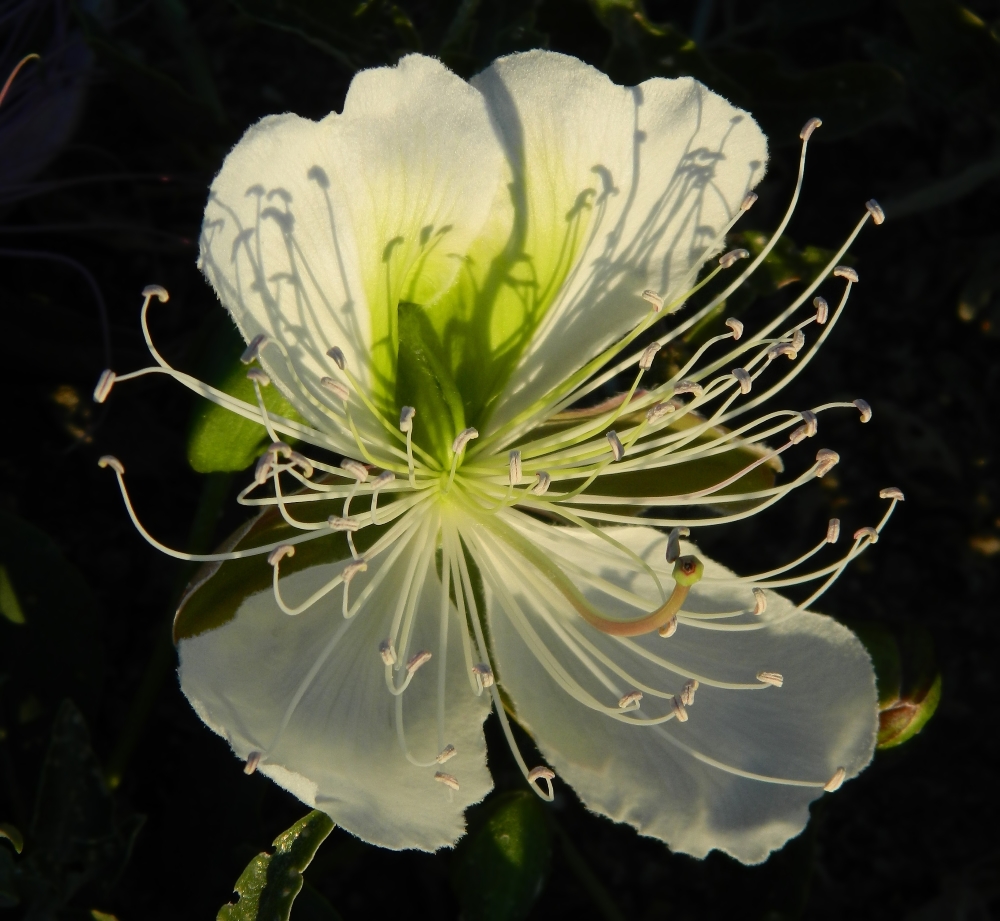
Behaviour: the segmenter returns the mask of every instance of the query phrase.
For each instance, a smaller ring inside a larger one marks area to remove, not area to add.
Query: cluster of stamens
[[[237,500],[245,506],[276,509],[295,535],[278,543],[200,556],[166,548],[146,532],[131,506],[120,461],[106,456],[99,462],[115,471],[132,521],[151,544],[179,559],[219,562],[260,555],[272,566],[274,602],[286,615],[300,615],[339,589],[343,619],[353,619],[396,567],[404,574],[387,635],[377,650],[388,692],[395,697],[398,736],[404,755],[450,792],[460,789],[459,778],[438,768],[455,755],[440,706],[434,754],[419,760],[408,748],[401,704],[412,681],[430,680],[423,668],[444,653],[412,648],[417,602],[428,587],[426,575],[438,568],[442,609],[458,609],[470,692],[490,695],[516,761],[534,790],[551,800],[553,772],[545,767],[528,768],[520,754],[500,696],[503,667],[493,662],[473,584],[473,565],[497,604],[556,682],[584,706],[638,727],[687,722],[699,687],[735,692],[780,689],[787,678],[766,667],[749,668],[745,682],[725,682],[691,672],[635,643],[634,637],[655,633],[666,642],[680,630],[742,631],[767,628],[767,590],[819,583],[794,610],[803,611],[826,592],[848,565],[876,541],[902,495],[895,487],[881,491],[889,506],[878,525],[858,529],[846,554],[806,573],[804,564],[840,538],[840,521],[832,519],[822,539],[802,556],[772,570],[738,578],[706,580],[701,562],[681,545],[693,528],[739,521],[760,512],[833,468],[840,456],[826,447],[786,483],[742,490],[739,482],[760,466],[783,470],[781,455],[818,434],[822,414],[848,408],[868,422],[872,410],[863,399],[747,416],[801,373],[837,324],[859,275],[840,261],[869,217],[878,225],[885,217],[874,201],[831,261],[780,314],[752,334],[739,318],[725,320],[726,332],[708,338],[667,381],[642,388],[660,350],[706,318],[759,267],[784,232],[800,195],[807,141],[820,122],[812,119],[803,130],[799,174],[791,203],[777,231],[754,259],[746,249],[727,251],[695,286],[667,304],[655,291],[636,292],[652,306],[634,330],[589,362],[582,370],[497,430],[455,432],[449,458],[434,457],[413,439],[421,416],[408,404],[390,416],[351,369],[341,347],[328,349],[329,372],[316,379],[305,373],[278,339],[263,333],[252,338],[243,355],[257,405],[237,400],[169,366],[152,344],[146,318],[151,300],[167,301],[166,290],[152,285],[143,291],[142,329],[157,365],[120,376],[104,371],[93,396],[103,403],[116,383],[150,373],[168,373],[193,391],[263,425],[271,441]],[[623,496],[600,485],[624,473],[664,470],[732,452],[747,460],[737,471],[706,488],[667,495]],[[281,563],[294,556],[298,544],[342,532],[348,552],[334,576],[304,599],[289,600],[282,591]],[[561,522],[560,539],[599,541],[616,564],[646,576],[657,597],[636,597],[591,571],[545,555],[552,528],[545,519]],[[668,528],[665,557],[674,584],[607,534],[608,525]],[[707,304],[633,354],[620,358],[625,349],[712,280],[749,259],[749,264]],[[605,676],[606,699],[601,699],[562,671],[530,626],[528,610],[566,643],[560,649]],[[702,580],[736,584],[747,597],[741,610],[695,613],[684,608],[689,593]],[[583,630],[584,623],[614,640],[623,660],[638,655],[663,667],[662,687],[640,681]],[[313,425],[280,417],[265,407],[263,392],[274,381],[324,425]],[[805,780],[759,776],[684,748],[718,769],[770,782],[836,789],[845,775]],[[622,396],[585,412],[573,409],[634,367],[631,386]],[[639,608],[641,616],[627,620],[611,618],[591,598],[603,594]],[[337,465],[300,453],[289,442],[309,444],[343,456],[345,443],[355,446]],[[815,291],[831,276],[844,284],[834,307]],[[296,515],[296,510],[320,501],[336,512],[313,521]],[[523,591],[516,595],[495,573],[513,570],[523,573]],[[250,753],[245,770],[252,772],[280,742],[276,737],[266,749]],[[752,192],[718,237],[720,241],[757,198]],[[306,686],[301,687],[282,723],[285,727]],[[797,316],[808,302],[812,313]]]

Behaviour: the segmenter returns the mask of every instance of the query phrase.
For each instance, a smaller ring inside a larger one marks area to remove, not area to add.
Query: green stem
[[[168,615],[158,629],[153,650],[123,726],[107,764],[105,775],[109,788],[114,789],[120,785],[126,768],[142,735],[146,723],[160,693],[164,680],[174,663],[174,648],[172,638],[172,622],[177,603],[197,567],[197,563],[181,562],[178,567],[168,609]],[[218,519],[230,488],[232,473],[211,473],[204,478],[202,489],[187,543],[189,553],[205,553],[211,549]]]

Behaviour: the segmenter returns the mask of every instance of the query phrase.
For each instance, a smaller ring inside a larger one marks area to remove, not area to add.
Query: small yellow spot
[[[990,557],[1000,553],[1000,537],[993,535],[976,535],[969,538],[969,545],[972,550],[986,557]]]
[[[13,624],[24,625],[26,621],[23,610],[6,567],[0,564],[0,614]]]

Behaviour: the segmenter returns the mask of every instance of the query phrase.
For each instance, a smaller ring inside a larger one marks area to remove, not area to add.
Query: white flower
[[[232,150],[212,187],[202,235],[201,266],[245,338],[257,406],[241,402],[168,367],[153,349],[157,370],[266,427],[272,442],[240,500],[265,511],[221,553],[190,558],[211,562],[183,604],[177,620],[181,686],[200,716],[247,762],[360,837],[384,847],[434,849],[453,844],[464,831],[464,810],[492,789],[481,723],[494,707],[526,780],[547,799],[555,776],[570,784],[589,808],[697,857],[716,847],[746,862],[759,862],[805,826],[810,801],[859,772],[871,759],[878,724],[871,660],[851,631],[806,609],[883,528],[861,529],[847,554],[807,574],[800,565],[838,538],[838,522],[810,553],[776,570],[740,578],[685,541],[693,528],[743,519],[831,469],[838,455],[826,449],[802,463],[800,443],[816,434],[820,414],[844,406],[871,415],[863,401],[751,414],[808,363],[837,320],[857,275],[835,265],[869,216],[881,217],[874,202],[834,260],[781,315],[761,325],[732,319],[664,384],[641,387],[659,348],[711,314],[768,253],[727,252],[709,274],[730,273],[732,284],[699,311],[680,312],[705,262],[718,254],[765,170],[766,142],[753,119],[691,79],[655,80],[624,89],[574,58],[532,51],[499,60],[468,84],[433,59],[417,56],[355,76],[343,110],[316,123],[289,114],[263,119]],[[505,703],[552,767],[525,765],[509,727]],[[617,375],[635,375],[628,394],[586,410],[572,409]],[[301,415],[296,421],[265,413],[261,393],[276,386]],[[804,307],[823,281],[842,288],[837,306]],[[798,606],[772,590],[812,581],[820,587]],[[785,451],[802,472],[775,486]],[[107,371],[96,396],[104,400],[116,379]],[[281,438],[321,449],[306,457]],[[122,465],[109,457],[125,494]]]

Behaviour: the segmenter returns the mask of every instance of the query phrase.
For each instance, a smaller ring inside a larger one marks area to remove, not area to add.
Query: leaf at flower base
[[[334,828],[334,823],[325,812],[313,810],[273,840],[274,853],[259,853],[250,863],[236,882],[234,889],[239,899],[222,907],[217,916],[217,921],[288,921],[293,902],[303,886],[302,872],[309,866],[318,848]]]
[[[5,838],[10,841],[14,849],[19,854],[23,852],[24,842],[23,836],[15,825],[8,823],[0,823],[0,838]]]
[[[457,848],[452,870],[452,883],[465,917],[486,921],[517,921],[526,917],[543,887],[551,860],[551,832],[542,806],[537,796],[526,790],[499,795],[486,803],[472,830]]]
[[[192,468],[200,473],[233,472],[244,470],[256,461],[270,440],[263,426],[204,399],[199,399],[192,416],[187,443],[187,457]],[[247,367],[239,360],[246,346],[233,324],[220,325],[210,337],[205,350],[210,359],[202,369],[201,379],[222,391],[255,406],[256,398],[252,384],[246,377]],[[265,405],[270,412],[298,421],[300,417],[275,386],[266,386],[262,391]]]
[[[849,624],[864,644],[872,658],[875,667],[879,694],[879,727],[877,748],[881,750],[901,745],[919,733],[935,713],[941,696],[942,679],[935,662],[932,640],[926,630],[910,627],[896,635],[883,625],[866,622]]]

